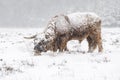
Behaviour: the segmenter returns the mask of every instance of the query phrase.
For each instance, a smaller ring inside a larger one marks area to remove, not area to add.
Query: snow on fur
[[[100,20],[100,17],[94,13],[90,12],[81,12],[83,13],[79,12],[75,12],[77,13],[68,14],[67,16],[69,17],[71,24],[71,25],[78,26],[78,27],[83,25],[87,25],[86,21],[87,23],[88,21],[88,19],[92,19],[94,20],[89,20],[91,24],[92,22],[94,25],[94,22],[96,22]]]
[[[84,40],[86,38],[88,42],[89,46],[89,50],[87,51],[92,52],[96,49],[97,45],[98,47],[98,52],[102,52],[103,48],[102,49],[101,32],[101,19],[94,13],[84,13],[76,12],[78,13],[73,13],[66,15],[62,14],[54,16],[48,23],[47,27],[44,32],[43,34],[45,34],[44,37],[45,35],[45,39],[44,41],[43,37],[39,37],[42,39],[37,39],[37,38],[36,36],[35,40],[40,40],[35,42],[39,42],[35,45],[34,49],[36,53],[39,53],[49,51],[47,50],[55,51],[59,50],[60,51],[64,51],[68,50],[66,45],[68,41],[73,40],[79,40],[80,42]],[[38,35],[40,35],[39,33]]]

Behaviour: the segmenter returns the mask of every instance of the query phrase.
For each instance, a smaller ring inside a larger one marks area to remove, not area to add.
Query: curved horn
[[[29,37],[23,37],[26,39],[32,39],[36,37],[38,35],[34,35]]]

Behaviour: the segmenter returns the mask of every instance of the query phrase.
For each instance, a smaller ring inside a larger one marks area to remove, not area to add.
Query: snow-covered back
[[[81,27],[79,26],[86,25],[89,23],[93,23],[96,22],[100,20],[100,17],[94,13],[90,12],[75,12],[77,13],[72,13],[67,15],[70,20],[71,25]],[[92,21],[90,22],[87,21]]]

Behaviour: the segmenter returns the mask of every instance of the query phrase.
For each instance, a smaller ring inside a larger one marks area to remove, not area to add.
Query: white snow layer
[[[80,13],[82,12],[75,12],[77,13],[73,13],[66,15],[69,17],[71,24],[71,25],[78,26],[79,28],[79,26],[83,25],[87,25],[86,21],[87,23],[89,18],[89,20],[93,21],[89,23],[93,23],[97,21],[101,20],[99,16],[98,16],[94,13],[90,12],[86,12]],[[91,20],[91,19],[92,19],[93,20]],[[80,24],[81,24],[82,25],[80,25]]]
[[[24,29],[0,29],[0,80],[120,80],[120,32],[120,28],[102,28],[102,33],[104,52],[102,53],[97,53],[96,49],[94,53],[87,53],[87,44],[86,40],[81,43],[81,45],[76,41],[72,41],[68,42],[68,47],[70,51],[61,53],[59,52],[53,52],[49,51],[45,53],[44,54],[43,52],[41,56],[34,56],[33,53],[33,45],[32,40],[27,40],[22,37],[35,34],[38,32],[38,33],[43,30],[41,29],[27,29],[27,31]]]

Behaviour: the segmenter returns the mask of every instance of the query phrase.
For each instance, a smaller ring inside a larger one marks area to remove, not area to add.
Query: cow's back
[[[69,14],[66,16],[68,16],[70,23],[72,26],[73,28],[73,26],[76,27],[81,27],[85,25],[94,24],[92,23],[99,22],[101,20],[99,16],[94,13],[87,12],[83,12],[83,13],[78,12],[76,13]]]

